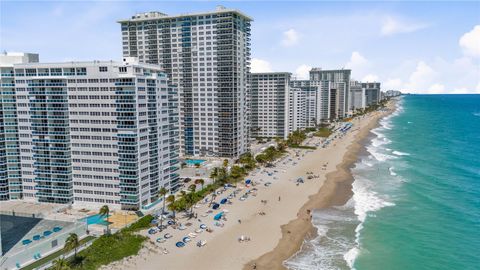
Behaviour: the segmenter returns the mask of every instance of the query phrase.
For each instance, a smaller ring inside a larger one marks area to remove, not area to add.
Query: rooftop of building
[[[343,69],[345,68],[337,69],[323,69],[319,67],[315,67],[311,69],[310,72],[333,72],[346,71],[350,72],[352,70],[350,69]]]
[[[133,57],[124,57],[122,61],[106,60],[98,61],[100,60],[84,61],[77,61],[55,62],[43,62],[23,63],[15,64],[16,67],[23,67],[27,68],[32,67],[71,67],[94,66],[100,66],[104,65],[111,66],[133,66],[144,67],[153,69],[162,70],[160,66],[158,65],[139,62],[137,58]]]
[[[1,208],[0,214],[11,215],[33,217],[31,216],[42,217],[52,213],[56,212],[66,207],[66,205],[64,204],[47,203],[31,202],[16,200],[12,200],[8,201],[0,201],[0,210]]]
[[[266,75],[292,75],[292,73],[290,72],[251,72],[252,77],[253,76]]]
[[[167,19],[187,17],[197,16],[201,16],[215,14],[227,13],[232,12],[237,14],[253,22],[253,19],[247,15],[236,9],[230,9],[220,5],[218,5],[214,11],[201,12],[195,13],[184,13],[176,15],[169,15],[161,12],[155,11],[146,12],[142,13],[138,13],[134,15],[129,19],[124,19],[117,21],[118,23],[129,22],[137,22],[153,20],[162,19]]]

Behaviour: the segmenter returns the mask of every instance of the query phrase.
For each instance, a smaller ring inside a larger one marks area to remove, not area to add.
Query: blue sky
[[[127,18],[136,13],[155,10],[170,14],[174,14],[212,10],[219,4],[238,9],[254,18],[252,25],[252,67],[254,71],[290,71],[298,77],[305,77],[311,67],[321,67],[325,69],[351,68],[354,79],[382,81],[384,89],[398,89],[418,93],[480,93],[480,1],[458,2],[435,2],[429,1],[417,2],[305,1],[194,1],[16,1],[0,1],[0,50],[12,51],[37,52],[43,62],[78,60],[113,60],[121,58],[121,44],[120,27],[116,20]]]

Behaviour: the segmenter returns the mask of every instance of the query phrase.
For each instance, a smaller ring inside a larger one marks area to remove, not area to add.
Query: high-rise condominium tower
[[[336,70],[323,70],[320,68],[313,68],[310,72],[310,81],[326,81],[330,82],[330,97],[331,101],[330,104],[335,107],[330,109],[331,113],[329,117],[333,119],[345,117],[349,110],[349,104],[350,80],[351,70],[346,69]],[[335,98],[335,100],[331,99]]]
[[[15,81],[14,70],[14,64],[38,62],[38,54],[22,53],[2,53],[0,56],[0,200],[19,199],[22,197],[22,181],[20,160],[17,111]]]
[[[250,23],[253,19],[238,11],[219,6],[215,11],[171,16],[160,12],[152,12],[136,14],[129,19],[119,21],[122,33],[123,55],[138,57],[140,61],[160,65],[178,87],[180,96],[180,141],[182,154],[188,156],[203,156],[207,155],[229,157],[237,157],[248,150],[250,130],[249,109],[249,92],[248,77],[250,58]]]
[[[64,203],[73,203],[81,207],[95,208],[108,203],[112,208],[139,209],[157,201],[161,186],[174,191],[178,186],[178,117],[176,88],[168,83],[168,77],[158,66],[138,63],[133,59],[126,59],[123,63],[109,62],[23,63],[14,65],[8,74],[15,80],[14,92],[17,111],[18,131],[21,177],[21,195],[11,195],[29,201]]]
[[[266,137],[275,138],[277,137],[286,139],[289,133],[289,110],[290,88],[290,81],[291,73],[285,72],[274,72],[270,73],[251,73],[251,127],[252,137]]]

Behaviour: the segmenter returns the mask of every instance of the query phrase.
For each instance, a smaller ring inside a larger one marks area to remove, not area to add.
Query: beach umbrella
[[[201,224],[200,227],[201,229],[205,229],[208,227],[204,224]]]
[[[43,234],[44,236],[48,236],[52,234],[52,232],[48,230],[46,231],[44,231]]]
[[[220,203],[221,204],[225,204],[227,202],[227,198],[225,198],[221,200]]]
[[[218,214],[214,216],[214,220],[220,220],[223,215],[223,212],[222,212],[218,213]]]
[[[188,237],[185,237],[181,240],[185,243],[186,243],[192,240]]]
[[[176,246],[180,248],[185,246],[185,243],[184,242],[180,242],[180,241],[176,243]]]
[[[251,180],[249,179],[248,178],[245,182],[247,185],[251,183]]]
[[[217,209],[220,207],[220,204],[216,203],[214,205],[213,203],[212,209],[216,210]]]
[[[41,236],[39,235],[35,235],[31,238],[33,238],[33,240],[38,241],[36,240],[40,240]]]

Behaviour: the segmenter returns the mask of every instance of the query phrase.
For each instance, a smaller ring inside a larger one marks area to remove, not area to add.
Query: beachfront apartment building
[[[377,104],[380,102],[381,98],[381,83],[379,82],[362,82],[362,89],[364,89],[365,93],[365,104],[367,107],[373,105]]]
[[[38,54],[26,53],[14,53],[6,52],[0,54],[0,145],[0,201],[12,199],[20,199],[22,196],[22,181],[20,160],[17,111],[15,81],[14,64],[31,63],[38,62],[39,58]]]
[[[312,68],[309,73],[310,77],[310,81],[315,81],[328,82],[329,94],[329,98],[330,108],[329,106],[330,119],[345,118],[349,110],[349,102],[350,84],[351,70],[347,69],[333,70],[323,70],[320,68]]]
[[[306,117],[306,95],[304,91],[299,88],[291,88],[291,92],[290,90],[289,94],[288,125],[288,133],[298,130],[302,130],[306,128],[306,122],[307,124]]]
[[[176,87],[170,83],[167,75],[157,65],[141,64],[132,58],[125,58],[123,62],[104,61],[51,63],[22,63],[13,65],[14,90],[18,127],[18,151],[20,155],[21,183],[21,194],[13,198],[36,202],[69,203],[79,207],[96,208],[107,203],[111,208],[134,210],[148,207],[157,201],[161,186],[173,191],[179,187],[178,168],[178,95]],[[2,93],[6,91],[2,82]],[[9,105],[2,100],[2,106]]]
[[[290,85],[291,73],[285,72],[269,72],[267,73],[251,73],[251,136],[255,138],[281,138],[286,139],[289,133],[290,129],[289,107],[290,103]]]
[[[181,155],[186,156],[218,156],[235,158],[249,150],[250,126],[250,94],[248,78],[250,63],[250,24],[253,19],[237,10],[218,6],[215,11],[176,15],[172,16],[159,12],[139,13],[128,19],[120,20],[122,37],[123,56],[138,57],[141,62],[160,65],[178,88],[180,96],[179,104],[180,112],[180,135]]]
[[[360,109],[362,109],[366,107],[365,102],[365,91],[363,87],[362,89],[362,83],[357,81],[352,80],[350,83],[349,107],[349,110],[353,112],[354,111]]]
[[[377,82],[360,82],[351,80],[350,85],[349,106],[349,110],[352,112],[359,109],[364,109],[372,105],[378,104],[381,99],[381,83]]]
[[[305,127],[315,127],[324,122],[330,120],[330,111],[329,106],[330,92],[330,88],[331,82],[327,81],[298,80],[297,80],[291,80],[291,86],[299,89],[304,92],[305,96]]]

